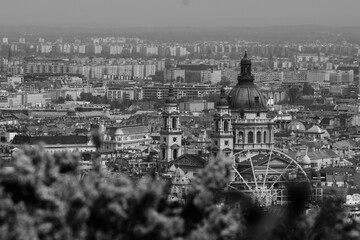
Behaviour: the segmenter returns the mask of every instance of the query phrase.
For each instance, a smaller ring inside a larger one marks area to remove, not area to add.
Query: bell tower
[[[160,132],[160,149],[161,147],[160,156],[160,162],[169,162],[174,160],[178,158],[182,153],[182,132],[180,127],[179,112],[178,104],[176,99],[174,95],[174,90],[172,85],[170,85],[169,90],[169,95],[165,102],[164,110],[162,113],[162,126]]]
[[[225,89],[223,87],[221,90],[220,99],[217,104],[216,112],[214,116],[214,130],[212,136],[212,152],[215,157],[232,157],[233,149],[233,133],[231,120],[231,111],[229,108],[228,102],[226,99],[227,97],[225,93]]]

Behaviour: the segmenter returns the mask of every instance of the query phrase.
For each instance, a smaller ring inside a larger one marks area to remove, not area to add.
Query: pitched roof
[[[25,119],[29,119],[30,118],[26,115],[22,113],[13,113],[13,116],[18,119],[23,119],[21,120]]]
[[[330,125],[330,121],[334,118],[326,117],[321,120],[320,125]]]
[[[333,148],[342,149],[346,149],[355,147],[349,142],[351,141],[346,140],[342,140],[340,141],[334,142],[332,145]]]
[[[178,167],[189,167],[200,168],[204,168],[207,162],[207,161],[200,156],[200,155],[189,154],[185,154],[174,160],[170,163]]]
[[[33,117],[38,118],[36,117],[51,118],[49,117],[55,118],[60,117],[67,116],[67,112],[55,112],[39,111],[33,111],[32,114]]]
[[[313,126],[305,132],[309,133],[315,133],[320,134],[324,132],[319,126],[315,125]]]
[[[12,141],[12,144],[19,145],[35,145],[41,142],[42,142],[48,145],[62,144],[67,145],[86,144],[90,141],[89,140],[87,136],[73,136],[75,135],[67,136],[32,136],[16,135]]]

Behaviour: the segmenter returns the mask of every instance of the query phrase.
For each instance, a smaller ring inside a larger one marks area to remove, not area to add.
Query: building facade
[[[169,91],[169,96],[167,100],[166,100],[164,112],[162,114],[162,125],[160,133],[160,149],[161,147],[160,156],[160,161],[164,162],[168,162],[172,161],[176,159],[182,155],[182,131],[180,127],[180,123],[179,116],[180,116],[177,101],[174,95],[174,90],[172,86],[170,86]]]

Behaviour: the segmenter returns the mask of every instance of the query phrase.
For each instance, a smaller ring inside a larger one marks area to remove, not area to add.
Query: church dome
[[[301,121],[293,120],[295,121],[292,121],[288,124],[287,129],[290,131],[305,131],[306,129],[303,123],[299,122]]]
[[[238,77],[238,82],[236,86],[230,91],[228,99],[230,109],[240,112],[267,111],[267,105],[265,97],[254,83],[254,77],[251,73],[251,61],[248,57],[246,52],[241,62],[241,73]]]
[[[305,165],[311,165],[311,161],[310,157],[306,154],[303,158],[302,160],[302,164]]]

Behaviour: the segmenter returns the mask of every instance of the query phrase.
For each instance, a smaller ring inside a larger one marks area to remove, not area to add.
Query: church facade
[[[234,154],[243,150],[262,149],[272,149],[274,145],[274,121],[267,117],[268,108],[267,107],[267,100],[254,83],[254,77],[251,72],[251,62],[246,53],[241,61],[241,72],[238,78],[238,83],[227,95],[222,88],[221,93],[214,116],[214,127],[211,136],[212,142],[210,150],[211,155],[217,157],[225,156],[231,158]],[[169,91],[169,96],[165,103],[165,107],[162,116],[162,127],[160,133],[160,162],[168,163],[174,161],[183,154],[182,143],[182,134],[179,117],[180,116],[178,104],[174,95],[174,91],[171,85]]]
[[[271,149],[274,145],[274,124],[273,120],[267,117],[267,103],[266,99],[254,83],[254,77],[251,72],[251,62],[246,53],[241,61],[241,72],[239,76],[237,85],[226,95],[224,90],[221,91],[220,99],[217,105],[216,113],[214,117],[214,128],[212,136],[213,144],[211,150],[214,156],[230,156],[237,152],[244,150],[259,149]]]

